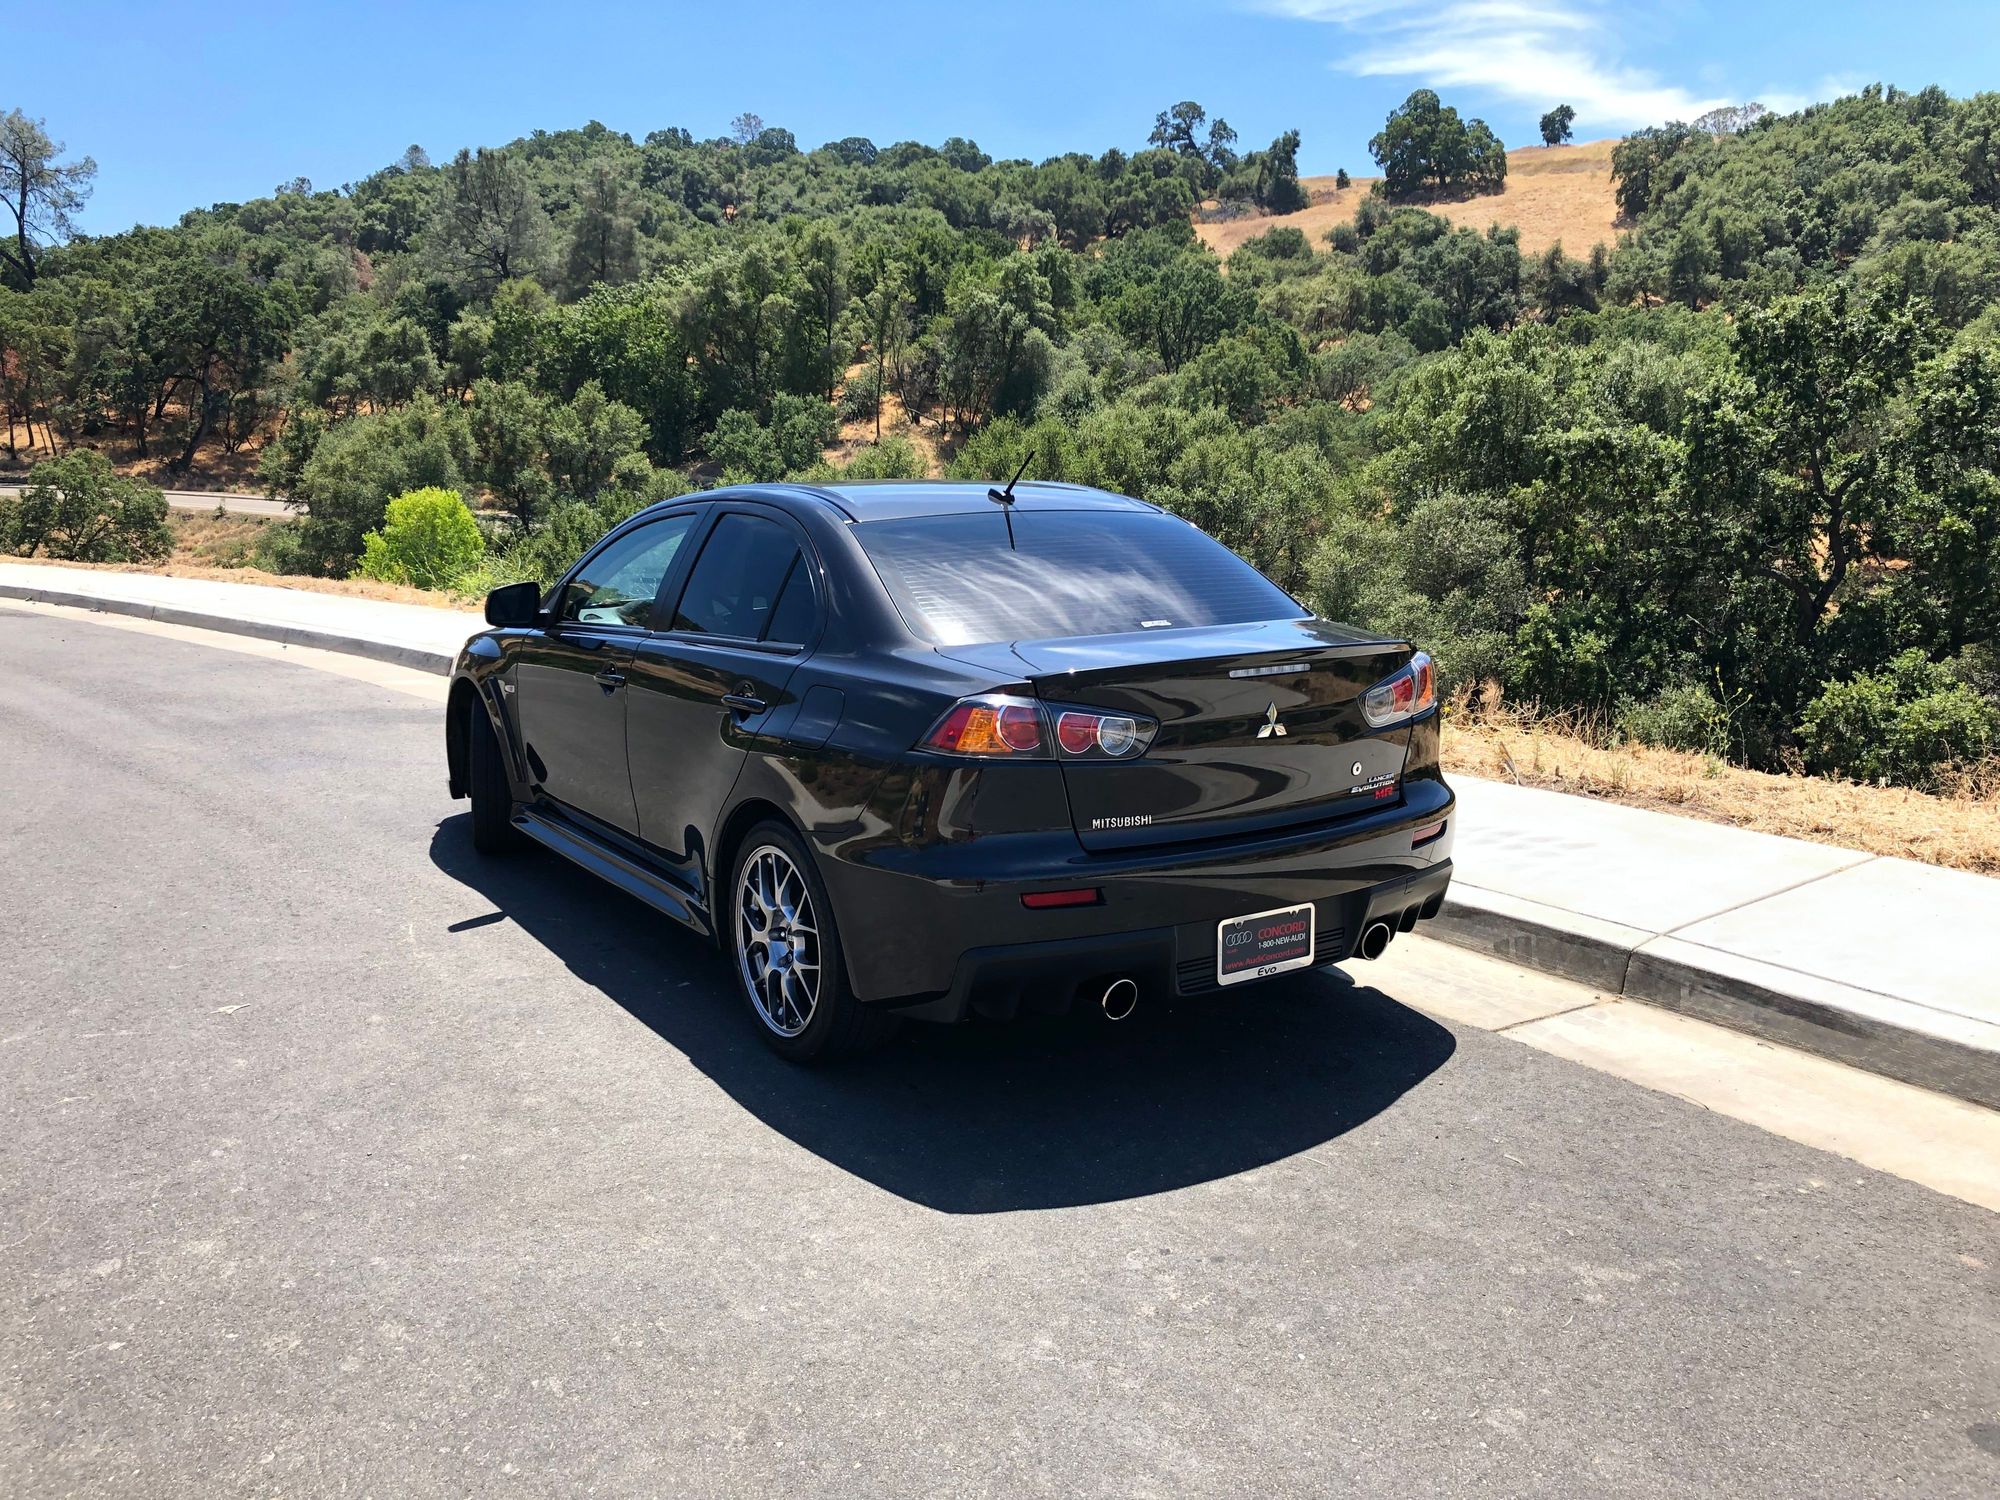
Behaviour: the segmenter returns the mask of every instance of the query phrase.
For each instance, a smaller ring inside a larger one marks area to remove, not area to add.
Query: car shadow
[[[472,849],[469,814],[440,822],[429,852],[438,869],[471,889],[698,1067],[766,1125],[852,1174],[914,1202],[950,1214],[1070,1207],[1133,1198],[1231,1176],[1309,1150],[1377,1116],[1442,1066],[1456,1049],[1449,1030],[1338,971],[1297,974],[1210,999],[1143,1003],[1133,1019],[1113,1025],[1094,1015],[948,1027],[914,1024],[872,1055],[816,1071],[790,1066],[764,1049],[721,957],[702,940],[548,853],[486,859]],[[452,925],[456,933],[495,920],[492,916]]]

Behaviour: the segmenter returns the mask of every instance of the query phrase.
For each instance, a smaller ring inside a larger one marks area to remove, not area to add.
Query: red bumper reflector
[[[1416,830],[1412,838],[1412,848],[1419,848],[1440,838],[1446,830],[1446,821],[1440,821]]]
[[[1031,909],[1042,909],[1087,906],[1101,904],[1101,891],[1097,888],[1074,888],[1059,890],[1024,893],[1021,897],[1022,906]]]

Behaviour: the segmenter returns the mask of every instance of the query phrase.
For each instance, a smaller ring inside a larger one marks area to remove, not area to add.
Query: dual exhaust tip
[[[1113,980],[1106,986],[1100,997],[1100,1006],[1105,1017],[1112,1021],[1119,1021],[1130,1017],[1136,1008],[1139,996],[1137,983],[1129,977],[1121,977]]]
[[[1127,976],[1112,979],[1101,992],[1099,1003],[1103,1014],[1109,1021],[1120,1021],[1128,1018],[1135,1012],[1139,997],[1137,982]],[[1397,928],[1387,921],[1375,921],[1365,928],[1356,947],[1357,956],[1368,961],[1380,958],[1388,947]]]
[[[1136,1011],[1139,995],[1137,983],[1129,977],[1120,977],[1110,981],[1101,993],[1099,1003],[1104,1016],[1110,1021],[1120,1021],[1128,1018]],[[1396,927],[1387,921],[1375,921],[1365,928],[1356,947],[1357,956],[1368,961],[1380,958],[1386,950],[1396,932]]]
[[[1357,956],[1363,959],[1372,960],[1380,958],[1387,949],[1396,929],[1387,921],[1375,921],[1365,928],[1356,947]]]

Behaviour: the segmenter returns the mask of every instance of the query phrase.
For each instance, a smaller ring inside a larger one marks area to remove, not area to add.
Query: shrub
[[[2000,737],[2000,710],[1961,679],[1951,666],[1932,662],[1920,651],[1911,649],[1894,658],[1882,671],[1827,684],[1802,713],[1799,731],[1809,770],[1822,774],[1933,789],[1950,766],[1974,762],[1991,753]]]
[[[749,410],[735,409],[722,413],[707,442],[710,457],[721,467],[724,483],[772,482],[792,473],[810,469],[821,461],[824,449],[838,434],[839,418],[833,407],[821,399],[782,393],[772,399],[769,421],[761,424]]]
[[[429,487],[456,488],[473,460],[469,425],[464,408],[422,397],[404,408],[353,417],[326,429],[301,467],[290,498],[304,510],[298,536],[300,559],[306,569],[338,577],[351,572],[362,550],[366,533],[382,526],[387,497]]]
[[[874,419],[878,393],[875,371],[869,370],[848,380],[841,389],[837,410],[840,421],[844,423]]]
[[[1667,688],[1650,700],[1626,704],[1619,713],[1618,728],[1630,739],[1646,746],[1727,757],[1730,749],[1730,713],[1703,684],[1691,683]]]
[[[432,589],[446,587],[480,561],[485,553],[484,541],[476,519],[455,490],[426,487],[400,495],[389,501],[381,530],[367,532],[356,576]]]
[[[172,552],[173,538],[166,524],[167,506],[162,493],[145,483],[118,475],[109,461],[97,452],[82,449],[36,466],[17,501],[0,500],[0,548],[28,558],[40,552],[55,560],[90,562],[150,561],[164,558]]]
[[[907,479],[923,478],[929,472],[924,457],[907,438],[893,433],[877,444],[860,448],[840,472],[840,478],[849,481]]]
[[[300,523],[296,520],[276,521],[260,530],[252,546],[246,565],[275,574],[303,574],[309,571],[301,548]]]

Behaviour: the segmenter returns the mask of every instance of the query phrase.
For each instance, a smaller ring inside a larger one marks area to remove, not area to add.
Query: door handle
[[[623,686],[626,681],[626,676],[622,671],[614,667],[605,669],[594,674],[593,679],[608,695]]]
[[[766,701],[751,694],[733,692],[722,695],[720,701],[737,714],[748,716],[762,713],[767,709]]]

